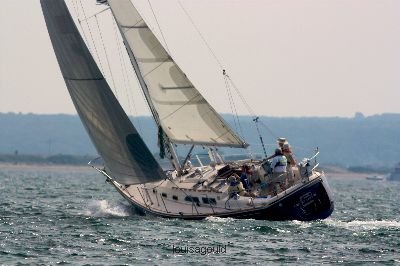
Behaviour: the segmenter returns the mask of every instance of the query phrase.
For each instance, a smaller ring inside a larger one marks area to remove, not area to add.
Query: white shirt
[[[286,171],[287,164],[287,160],[285,156],[281,155],[278,155],[273,158],[271,162],[271,168],[273,169],[274,173],[285,173]]]

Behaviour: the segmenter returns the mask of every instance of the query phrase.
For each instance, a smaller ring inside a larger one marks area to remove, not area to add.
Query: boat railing
[[[246,154],[240,153],[236,154],[232,153],[233,154],[228,153],[230,154],[219,154],[222,156],[223,160],[225,163],[236,162],[242,162],[244,163],[256,160],[262,160],[263,158],[262,154],[254,154],[256,153],[250,154]],[[195,154],[191,157],[197,159],[191,162],[196,166],[202,167],[210,164],[211,160],[208,154]]]
[[[309,158],[305,158],[300,162],[297,165],[298,170],[299,172],[300,178],[291,177],[296,179],[295,180],[294,184],[300,183],[304,183],[306,181],[310,181],[310,177],[312,176],[314,171],[319,167],[319,163],[317,159],[320,152],[319,151],[317,147],[314,154]]]

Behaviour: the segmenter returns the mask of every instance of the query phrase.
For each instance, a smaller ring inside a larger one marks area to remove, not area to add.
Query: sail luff
[[[175,143],[187,143],[199,145],[238,147],[242,148],[248,146],[229,126],[199,92],[153,34],[137,10],[129,0],[108,0],[111,10],[124,38],[125,44],[135,70],[150,107],[154,109],[158,123],[162,128],[169,140]]]
[[[40,0],[45,20],[56,57],[70,95],[76,109],[95,147],[104,161],[108,174],[121,184],[132,184],[143,183],[161,180],[165,177],[163,171],[141,138],[117,100],[101,73],[74,23],[66,5],[63,0]]]

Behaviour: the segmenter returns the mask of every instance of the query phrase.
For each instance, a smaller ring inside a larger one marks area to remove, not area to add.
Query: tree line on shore
[[[386,114],[374,115],[366,117],[359,113],[353,117],[349,118],[337,117],[260,117],[259,128],[269,155],[275,150],[277,137],[286,137],[294,148],[298,160],[311,157],[316,147],[320,150],[319,162],[323,165],[336,165],[343,168],[356,167],[355,171],[372,168],[379,169],[390,169],[400,161],[400,142],[396,141],[400,133],[400,114]],[[68,163],[85,163],[95,157],[97,153],[82,125],[78,115],[51,115],[0,113],[0,154],[4,154],[2,161],[12,162],[14,153],[18,150],[19,156],[17,161],[31,162]],[[224,119],[251,145],[249,152],[263,156],[263,150],[252,117],[248,116],[239,116],[239,126],[233,115],[224,115]],[[140,116],[130,118],[153,154],[157,155],[159,151],[157,144],[157,130],[153,120],[149,117]],[[237,150],[220,149],[225,156],[240,152]],[[201,153],[208,152],[199,147]],[[184,157],[186,151],[181,153]]]

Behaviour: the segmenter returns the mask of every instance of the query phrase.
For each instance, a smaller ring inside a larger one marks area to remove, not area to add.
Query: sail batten
[[[110,8],[123,36],[124,42],[151,110],[156,121],[168,137],[171,142],[178,143],[215,146],[244,147],[248,146],[229,126],[200,93],[179,67],[153,33],[130,0],[107,0]]]
[[[129,29],[135,29],[144,28],[148,28],[148,26],[147,25],[135,26],[127,26],[121,25],[122,28]]]
[[[41,0],[42,9],[54,51],[68,90],[74,105],[93,143],[104,162],[108,173],[118,182],[122,184],[136,184],[157,181],[165,178],[163,171],[147,147],[118,102],[96,64],[74,23],[66,5],[63,0]]]
[[[63,76],[64,80],[79,81],[89,81],[100,80],[104,80],[104,78],[71,78]]]

